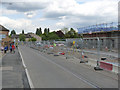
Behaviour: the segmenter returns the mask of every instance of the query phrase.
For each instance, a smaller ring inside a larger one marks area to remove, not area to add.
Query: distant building
[[[25,36],[25,41],[30,41],[28,40],[32,38],[32,37],[36,38],[39,43],[42,39],[41,38],[41,37],[33,33],[27,33],[29,34],[24,34]],[[12,40],[16,42],[20,41],[19,40],[19,38],[20,34],[16,34],[16,35],[11,36]]]
[[[118,39],[118,34],[120,34],[120,30],[114,30],[116,31],[112,31],[100,32],[89,33],[85,33],[84,32],[83,37],[86,42],[90,42],[90,43],[89,47],[91,44],[91,49],[93,44],[95,48],[96,46],[97,48],[97,37],[99,37],[101,42],[101,46],[104,48],[102,49],[106,48],[116,50],[118,50],[118,43],[119,37]]]
[[[83,36],[83,46],[82,45],[81,38],[69,38],[67,39],[68,45],[72,45],[73,41],[77,42],[75,43],[79,45],[79,47],[85,47],[83,48],[90,49],[97,49],[98,47],[98,39],[99,37],[100,44],[99,44],[100,46],[100,50],[104,50],[102,51],[106,50],[111,51],[118,52],[119,45],[117,44],[119,44],[120,34],[120,30],[114,30],[112,31],[97,32],[87,33],[78,34]]]
[[[42,38],[39,36],[33,33],[28,33],[28,35],[30,35],[32,37],[36,38],[38,42],[42,41]]]
[[[13,41],[17,43],[19,40],[20,42],[19,38],[20,34],[15,34],[17,35],[13,35],[11,36],[12,40]],[[27,41],[32,38],[31,35],[27,34],[23,34],[25,35],[25,41]]]
[[[99,32],[87,33],[83,33],[82,36],[83,34],[83,38],[98,37],[117,37],[118,35],[119,32],[120,34],[120,30],[116,30],[112,31],[108,31],[104,32],[106,31],[102,32],[103,31]]]
[[[8,45],[9,46],[12,41],[11,37],[10,39],[9,36],[9,30],[4,27],[5,26],[0,25],[0,43],[1,41],[0,46],[4,46]]]

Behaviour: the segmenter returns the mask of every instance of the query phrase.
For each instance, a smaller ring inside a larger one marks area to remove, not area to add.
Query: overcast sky
[[[2,0],[2,4],[0,1],[0,24],[1,24],[10,30],[14,30],[13,29],[18,33],[19,33],[24,29],[26,33],[29,32],[35,32],[37,27],[42,27],[43,30],[45,27],[50,28],[51,31],[56,30],[58,30],[64,27],[73,28],[77,30],[77,28],[91,25],[109,22],[117,22],[118,20],[118,1],[120,0],[25,0]]]

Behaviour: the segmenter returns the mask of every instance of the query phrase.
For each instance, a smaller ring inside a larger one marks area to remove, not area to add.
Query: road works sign
[[[73,41],[73,45],[75,45],[75,41]]]
[[[56,47],[56,44],[54,42],[54,47]]]

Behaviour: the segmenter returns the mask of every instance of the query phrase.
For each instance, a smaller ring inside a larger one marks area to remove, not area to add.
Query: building
[[[111,31],[99,32],[86,33],[78,34],[83,36],[83,39],[79,38],[74,38],[70,39],[72,38],[67,39],[67,42],[69,46],[74,45],[72,44],[74,40],[76,43],[76,47],[78,44],[78,48],[82,48],[81,47],[85,49],[95,49],[93,50],[97,49],[96,50],[98,49],[98,44],[101,51],[112,51],[110,52],[114,51],[112,52],[118,52],[119,45],[120,35],[120,30],[115,30]],[[99,45],[98,42],[98,40],[99,41]],[[98,39],[99,37],[99,40]]]
[[[36,38],[39,43],[42,39],[41,38],[41,37],[33,33],[27,33],[29,34],[24,34],[25,36],[25,41],[30,41],[28,40],[32,38],[32,37]],[[19,40],[19,38],[20,34],[15,34],[17,35],[12,35],[11,37],[13,41],[18,42]]]
[[[1,41],[0,46],[4,46],[3,47],[7,45],[9,46],[12,41],[11,37],[10,39],[9,36],[9,30],[4,27],[5,26],[0,25],[0,43]]]
[[[118,43],[119,37],[118,37],[120,32],[119,25],[119,23],[117,22],[112,22],[110,23],[103,23],[89,26],[78,28],[78,32],[80,36],[81,34],[83,37],[84,42],[88,42],[84,45],[84,47],[91,48],[97,48],[98,46],[98,39],[99,37],[100,45],[100,49],[106,50],[105,49],[112,51],[113,50],[118,51]]]
[[[36,38],[38,42],[41,42],[42,40],[43,39],[39,36],[33,33],[28,33],[30,36]]]
[[[15,34],[17,35],[13,35],[11,36],[12,40],[13,41],[17,43],[18,43],[19,40],[20,42],[19,38],[20,34]],[[25,41],[27,41],[32,38],[31,35],[27,34],[23,34],[25,35]]]
[[[102,32],[103,31],[99,32],[88,33],[84,33],[82,34],[84,38],[97,37],[117,37],[119,32],[120,32],[119,30],[115,30],[111,31],[107,31],[105,32],[106,31]]]
[[[84,33],[83,35],[83,39],[87,42],[89,42],[89,47],[92,48],[93,48],[93,44],[95,48],[96,46],[97,48],[97,42],[98,42],[97,38],[99,37],[100,41],[101,49],[109,48],[107,49],[112,50],[118,50],[118,39],[119,41],[118,35],[120,32],[120,30],[115,30],[113,31],[99,32],[88,33]]]

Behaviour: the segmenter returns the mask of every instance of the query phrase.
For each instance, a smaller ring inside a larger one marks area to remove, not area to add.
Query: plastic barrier
[[[110,71],[112,71],[113,67],[113,65],[105,62],[100,62],[100,67],[103,69]]]
[[[61,55],[65,55],[65,53],[60,53]]]

